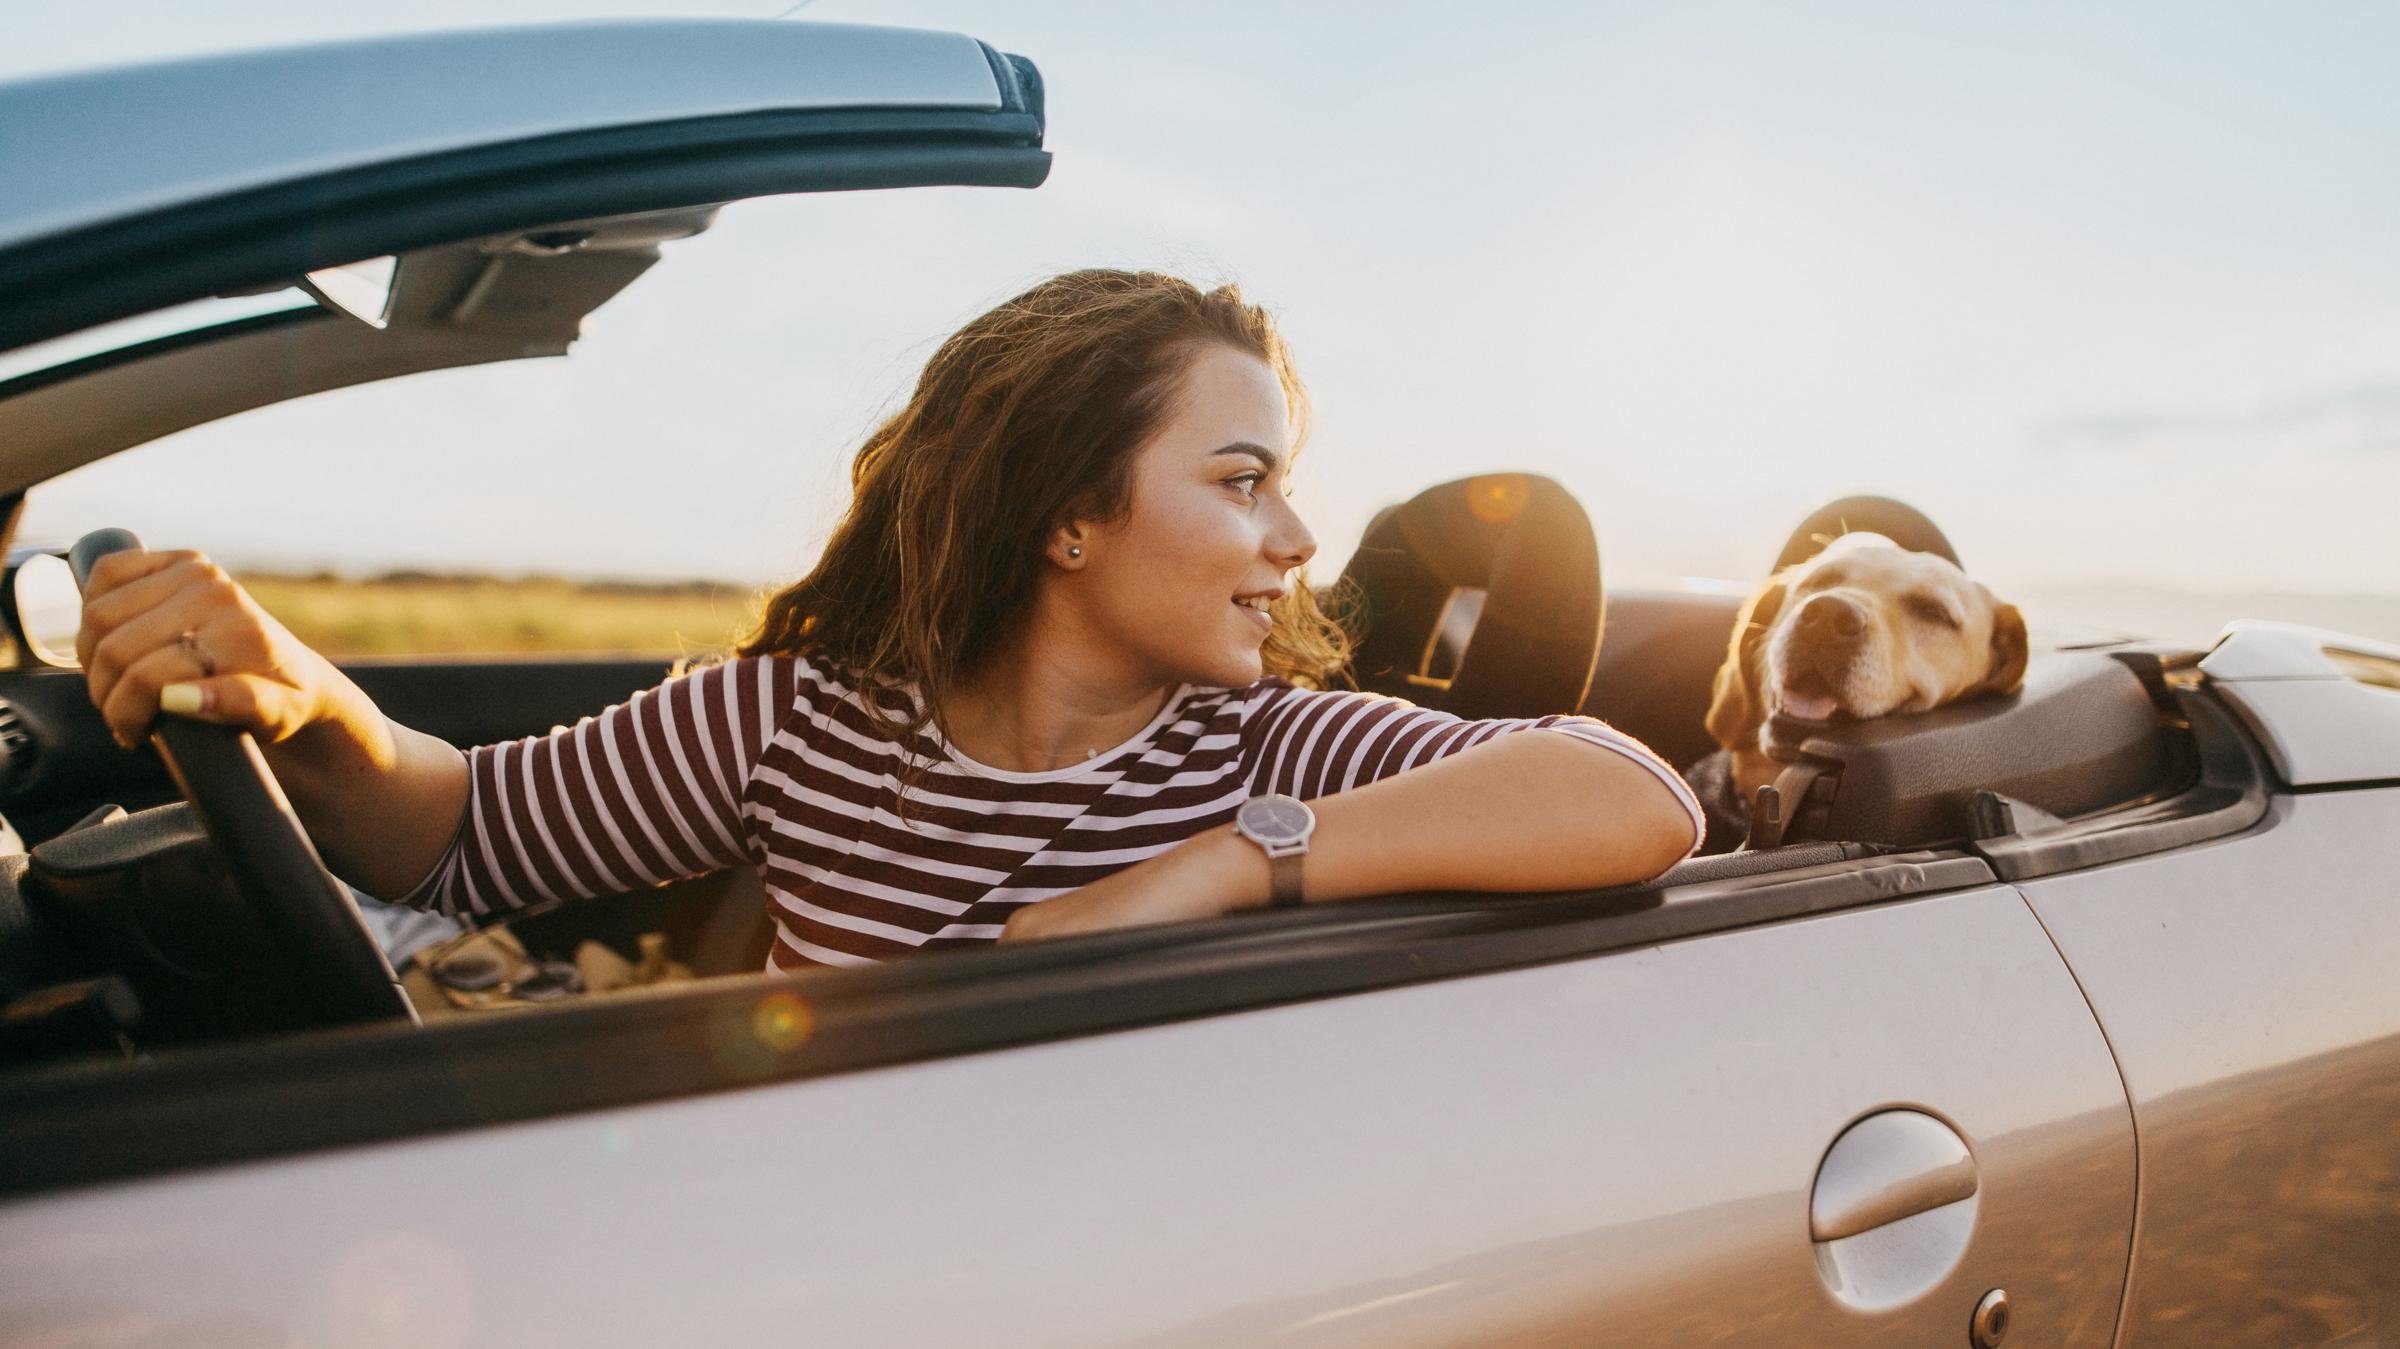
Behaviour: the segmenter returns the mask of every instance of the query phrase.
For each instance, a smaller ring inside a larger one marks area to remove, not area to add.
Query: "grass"
[[[478,574],[393,573],[356,580],[325,573],[301,576],[251,572],[236,577],[261,605],[305,643],[331,658],[419,655],[491,655],[574,652],[682,655],[729,646],[754,621],[760,592],[737,584],[714,582],[579,582],[544,576],[510,579]]]

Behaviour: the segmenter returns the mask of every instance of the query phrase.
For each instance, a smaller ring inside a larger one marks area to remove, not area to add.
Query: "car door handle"
[[[1835,1241],[1974,1196],[1979,1183],[1973,1157],[1957,1133],[1941,1121],[1919,1111],[1895,1109],[1868,1115],[1847,1128],[1827,1151],[1813,1187],[1810,1216],[1811,1236],[1818,1242]]]

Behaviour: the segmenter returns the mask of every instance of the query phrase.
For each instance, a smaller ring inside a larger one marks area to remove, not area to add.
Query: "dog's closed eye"
[[[1910,616],[1929,623],[1954,629],[1962,627],[1960,621],[1942,601],[1930,595],[1919,593],[1909,595],[1906,600],[1906,608]]]

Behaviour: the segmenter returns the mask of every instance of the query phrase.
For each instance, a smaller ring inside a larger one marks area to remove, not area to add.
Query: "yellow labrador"
[[[1976,696],[2011,693],[2021,686],[2028,659],[2027,629],[2021,613],[1940,555],[1906,550],[1878,533],[1844,533],[1811,558],[1778,571],[1741,611],[1725,662],[1716,676],[1706,727],[1731,756],[1731,778],[1742,803],[1753,801],[1759,786],[1774,781],[1781,766],[1769,753],[1769,718],[1786,727],[1918,712]]]

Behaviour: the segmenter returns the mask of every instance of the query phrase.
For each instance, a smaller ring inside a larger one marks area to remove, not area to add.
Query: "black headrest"
[[[1588,517],[1570,493],[1548,477],[1513,473],[1475,476],[1437,485],[1375,517],[1344,572],[1363,600],[1351,673],[1359,686],[1473,718],[1573,713],[1584,700],[1599,649],[1603,602],[1598,549]],[[1426,672],[1455,591],[1483,592],[1471,638],[1447,681]]]
[[[1904,549],[1935,554],[1964,569],[1960,559],[1942,531],[1921,511],[1895,499],[1876,495],[1859,495],[1839,499],[1817,510],[1797,527],[1787,541],[1772,570],[1778,571],[1814,556],[1834,539],[1846,533],[1867,532],[1882,534]]]

